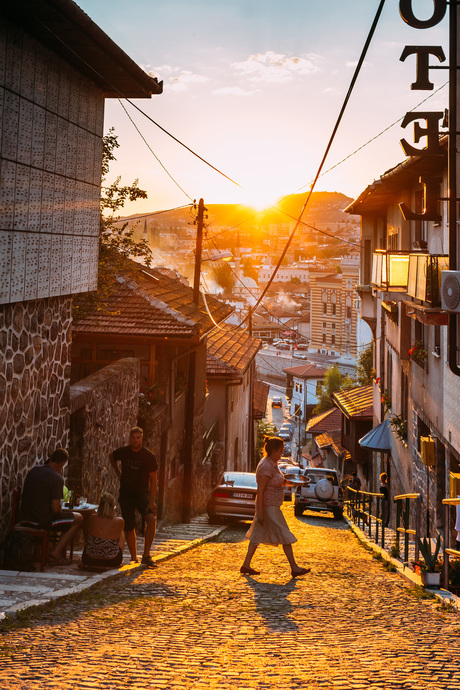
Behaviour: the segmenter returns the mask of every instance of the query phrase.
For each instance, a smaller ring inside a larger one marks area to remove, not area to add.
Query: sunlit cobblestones
[[[162,564],[158,569],[135,573],[127,580],[115,581],[40,611],[16,628],[3,633],[0,684],[5,690],[69,689],[143,690],[155,688],[202,690],[324,688],[335,690],[412,690],[458,690],[460,683],[460,620],[456,613],[440,610],[438,601],[419,598],[398,575],[386,572],[358,542],[344,524],[325,517],[294,518],[291,506],[286,509],[288,521],[300,540],[295,546],[300,564],[312,566],[312,574],[293,581],[281,549],[260,548],[253,562],[263,573],[254,579],[241,576],[238,571],[246,548],[243,527],[232,528],[219,539]]]

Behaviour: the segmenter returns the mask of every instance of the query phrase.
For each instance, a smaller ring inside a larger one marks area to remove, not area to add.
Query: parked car
[[[290,424],[286,422],[281,425],[280,430],[287,430],[289,433],[289,438],[292,438],[292,428]]]
[[[302,352],[294,351],[293,353],[293,357],[296,358],[304,360],[306,360],[308,359],[308,355],[306,353]]]
[[[282,408],[283,404],[282,398],[279,396],[273,396],[271,403],[272,408],[273,407],[277,407]]]
[[[284,441],[288,441],[288,443],[291,439],[291,435],[290,430],[285,429],[281,428],[278,433],[277,436],[283,440]]]
[[[276,349],[281,350],[290,350],[290,346],[289,344],[284,342],[281,342],[276,345]]]
[[[306,343],[298,343],[297,345],[297,349],[300,350],[307,350],[309,349],[309,345]]]
[[[285,440],[284,447],[282,455],[282,458],[290,458],[292,454],[291,444]]]
[[[215,522],[222,518],[245,519],[253,519],[255,512],[255,504],[257,489],[256,475],[254,473],[236,472],[225,472],[217,486],[212,490],[207,507],[207,511],[210,522]]]
[[[278,464],[278,466],[283,475],[287,474],[294,475],[299,475],[303,473],[303,469],[296,465],[289,463],[287,464]],[[283,487],[284,495],[284,501],[292,501],[292,487],[285,486]]]
[[[301,516],[305,510],[322,511],[328,511],[332,512],[335,518],[340,519],[343,515],[343,493],[342,489],[339,485],[339,476],[336,470],[324,468],[308,468],[304,471],[304,475],[310,479],[310,485],[296,487],[295,498],[295,506],[294,511],[296,516]]]

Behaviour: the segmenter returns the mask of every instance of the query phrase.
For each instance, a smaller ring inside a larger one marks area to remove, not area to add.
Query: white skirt
[[[276,506],[264,506],[264,524],[261,526],[257,519],[257,513],[245,537],[250,540],[250,543],[257,545],[262,544],[275,546],[294,543],[298,540],[289,529],[280,507]]]

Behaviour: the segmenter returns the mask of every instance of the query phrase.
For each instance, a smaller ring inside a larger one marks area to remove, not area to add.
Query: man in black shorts
[[[65,549],[76,533],[83,526],[83,516],[79,513],[75,513],[69,510],[63,511],[61,507],[61,501],[63,494],[64,480],[62,476],[63,469],[69,458],[66,449],[58,448],[52,454],[45,464],[35,466],[28,473],[23,486],[20,514],[20,522],[29,522],[34,526],[62,532],[61,536],[49,556],[49,565],[63,565],[71,563],[64,558]]]
[[[155,456],[143,446],[143,430],[139,427],[135,427],[130,431],[129,445],[117,449],[110,456],[110,461],[120,481],[120,490],[119,501],[121,510],[125,523],[125,530],[126,540],[130,553],[132,562],[137,562],[137,554],[135,524],[135,514],[136,508],[145,521],[144,541],[144,550],[141,563],[151,568],[155,566],[150,554],[150,549],[155,536],[156,526],[156,509],[155,498],[157,486],[157,473],[158,467]]]

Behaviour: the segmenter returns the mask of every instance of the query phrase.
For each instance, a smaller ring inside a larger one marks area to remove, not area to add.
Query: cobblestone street
[[[292,580],[281,548],[260,547],[252,564],[263,572],[253,579],[238,574],[246,548],[244,525],[229,528],[217,540],[161,564],[157,569],[138,572],[41,609],[21,614],[11,628],[5,623],[1,649],[0,685],[3,690],[53,689],[57,690],[94,689],[147,690],[151,688],[229,689],[238,688],[375,689],[459,690],[460,684],[460,618],[431,598],[424,598],[397,575],[386,570],[360,544],[344,522],[309,514],[300,519],[294,517],[292,504],[285,508],[288,521],[299,540],[295,547],[299,564],[313,567],[310,575]]]

